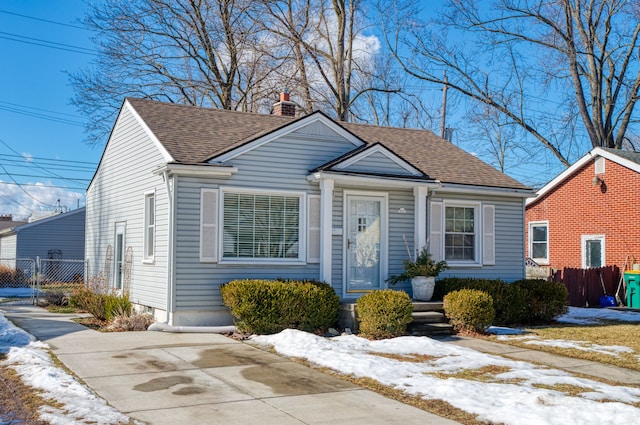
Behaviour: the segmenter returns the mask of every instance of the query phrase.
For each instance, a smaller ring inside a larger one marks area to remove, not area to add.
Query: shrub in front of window
[[[455,329],[460,332],[475,332],[484,333],[487,327],[491,325],[495,317],[495,311],[493,305],[493,298],[486,292],[473,289],[462,289],[460,290],[451,292],[444,297],[443,306],[446,315]]]
[[[236,325],[240,332],[255,334],[273,334],[289,328],[312,332],[318,332],[323,331],[335,325],[338,317],[339,299],[334,290],[328,284],[310,281],[254,280],[247,279],[231,281],[221,286],[220,290],[224,304],[231,310],[231,314],[236,318]]]
[[[408,294],[402,291],[386,290],[377,290],[363,296],[356,301],[356,309],[360,332],[363,336],[374,339],[390,338],[405,335],[407,326],[412,320],[412,313],[413,309],[411,300]]]
[[[505,326],[524,323],[529,321],[529,303],[527,290],[521,286],[508,283],[501,280],[491,279],[457,278],[453,277],[442,279],[436,282],[436,286],[434,291],[436,299],[442,299],[450,292],[463,289],[474,289],[486,292],[492,297],[495,314],[494,324]]]

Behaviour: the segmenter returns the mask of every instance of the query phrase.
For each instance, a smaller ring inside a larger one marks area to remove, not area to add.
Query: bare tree
[[[86,19],[86,24],[97,31],[95,41],[100,52],[92,68],[69,76],[76,95],[72,101],[82,112],[90,116],[89,142],[99,143],[109,129],[123,97],[134,96],[202,106],[211,106],[226,109],[255,110],[261,106],[260,83],[277,64],[265,64],[266,59],[255,46],[261,40],[250,12],[250,0],[139,0],[132,2],[128,0],[106,0],[93,6]]]
[[[637,0],[497,0],[491,4],[462,0],[448,0],[446,7],[438,13],[438,18],[430,22],[417,21],[418,12],[410,1],[386,1],[381,7],[387,17],[395,12],[395,18],[383,22],[387,42],[404,70],[418,79],[448,86],[463,96],[488,105],[518,125],[550,151],[562,164],[569,165],[572,145],[557,138],[578,116],[590,145],[621,148],[633,121],[633,116],[640,89],[640,61],[638,57],[640,26],[640,7]],[[550,128],[536,116],[541,101],[561,103],[567,112],[565,121],[556,120],[556,128]],[[442,69],[448,70],[448,83],[442,77]]]
[[[258,16],[266,29],[280,42],[279,49],[272,49],[279,58],[284,59],[289,58],[291,63],[295,64],[295,71],[284,65],[280,69],[287,73],[291,90],[301,97],[300,103],[305,113],[320,108],[332,110],[338,120],[347,121],[351,119],[351,112],[355,104],[363,94],[373,91],[396,93],[401,91],[399,87],[368,86],[374,79],[367,78],[375,73],[374,59],[379,49],[378,37],[364,35],[364,25],[365,19],[362,2],[357,0],[264,0],[260,4]]]

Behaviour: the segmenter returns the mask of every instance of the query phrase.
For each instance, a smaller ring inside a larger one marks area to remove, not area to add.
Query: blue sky
[[[73,209],[84,204],[84,193],[102,153],[102,147],[91,147],[83,143],[83,119],[68,102],[73,95],[66,72],[73,72],[87,66],[92,57],[91,32],[80,28],[78,21],[83,15],[86,6],[82,0],[3,0],[0,4],[0,78],[0,214],[12,214],[20,219],[28,216],[32,210],[51,210],[59,204],[64,209]]]
[[[89,146],[84,143],[83,118],[69,102],[74,92],[69,85],[67,73],[72,73],[87,67],[94,56],[91,32],[83,28],[79,21],[87,10],[85,2],[98,0],[1,0],[0,5],[0,84],[0,214],[13,214],[14,218],[25,219],[32,211],[51,210],[60,207],[65,210],[84,205],[84,193],[99,161],[103,146]],[[535,163],[521,164],[508,172],[525,184],[544,183],[563,169],[558,162],[545,155]],[[428,14],[442,4],[441,0],[431,0],[424,12]],[[457,122],[450,117],[448,122],[455,127],[463,126],[465,121],[459,118]],[[437,87],[432,91],[438,102],[441,95]],[[454,142],[465,148],[462,142],[458,143],[454,133]]]

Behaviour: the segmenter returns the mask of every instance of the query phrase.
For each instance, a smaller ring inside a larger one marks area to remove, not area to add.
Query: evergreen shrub
[[[232,314],[236,319],[236,325],[241,332],[256,334],[273,334],[289,328],[312,332],[319,332],[335,325],[338,319],[339,299],[334,290],[327,284],[314,281],[296,280],[268,280],[247,279],[231,281],[221,286],[220,290],[224,304],[230,309]]]
[[[495,311],[492,297],[486,292],[474,289],[462,289],[448,293],[444,298],[443,303],[445,315],[449,318],[450,322],[457,331],[484,332],[486,328],[492,324],[495,317]]]
[[[411,300],[409,296],[406,292],[390,290],[377,290],[363,296],[356,301],[356,310],[359,323],[359,329],[361,334],[366,337],[374,339],[379,339],[397,337],[405,334],[407,326],[412,320],[412,314],[413,308]]]

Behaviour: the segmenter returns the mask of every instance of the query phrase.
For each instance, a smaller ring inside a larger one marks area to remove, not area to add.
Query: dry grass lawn
[[[640,371],[640,324],[628,324],[616,322],[598,325],[557,325],[541,327],[526,328],[527,335],[536,335],[539,339],[574,341],[586,342],[603,346],[624,346],[630,348],[633,352],[612,355],[590,351],[585,351],[573,348],[564,348],[525,343],[527,340],[510,339],[506,341],[500,340],[499,342],[515,346],[577,358],[599,362]],[[494,341],[497,337],[491,337]]]

